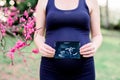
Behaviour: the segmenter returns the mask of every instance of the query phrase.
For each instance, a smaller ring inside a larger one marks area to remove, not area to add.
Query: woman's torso
[[[81,44],[81,46],[89,42],[90,42],[89,34],[90,30],[90,18],[88,6],[86,4],[85,0],[79,0],[79,2],[77,8],[69,10],[65,10],[59,9],[55,6],[55,0],[48,0],[48,2],[46,8],[46,40],[45,42],[49,45],[54,48],[55,47],[54,45],[56,41],[79,41]]]

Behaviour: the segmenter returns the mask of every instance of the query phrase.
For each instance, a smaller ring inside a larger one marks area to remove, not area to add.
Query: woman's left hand
[[[80,48],[80,54],[84,56],[82,57],[90,57],[94,56],[94,55],[96,52],[96,48],[95,43],[94,45],[91,41],[90,43],[88,43],[84,45]]]

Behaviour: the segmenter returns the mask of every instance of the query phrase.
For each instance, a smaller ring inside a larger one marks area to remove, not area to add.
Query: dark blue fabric
[[[85,2],[85,0],[79,0],[79,4],[77,8],[70,10],[61,10],[57,8],[56,7],[54,3],[55,0],[48,0],[48,3],[46,13],[46,43],[53,47],[54,48],[55,41],[79,41],[81,44],[81,46],[89,42],[90,42],[89,36],[90,28],[90,16],[88,10],[88,8]]]
[[[84,45],[85,44],[90,42],[89,34],[90,30],[90,19],[89,10],[86,4],[85,0],[79,0],[79,4],[78,4],[77,8],[70,10],[64,10],[58,9],[55,5],[55,0],[48,0],[48,3],[46,9],[46,39],[45,43],[51,46],[51,47],[55,48],[54,44],[55,44],[56,41],[79,41],[81,45],[80,46],[80,47]],[[94,66],[94,62],[93,57],[89,58],[73,59],[56,59],[52,58],[52,59],[44,57],[42,57],[40,69],[40,80],[94,80],[95,78]]]
[[[42,57],[42,59],[40,69],[40,80],[95,80],[95,75],[94,66],[94,62],[93,57],[87,58],[82,58],[78,60],[79,59],[58,59]]]

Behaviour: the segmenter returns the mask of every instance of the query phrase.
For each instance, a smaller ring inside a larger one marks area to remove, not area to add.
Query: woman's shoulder
[[[97,5],[98,7],[98,1],[96,0],[86,0],[86,3],[89,9],[90,14],[94,8],[96,8]]]
[[[43,8],[41,9],[45,10],[48,2],[48,0],[38,0],[37,4],[37,8]]]

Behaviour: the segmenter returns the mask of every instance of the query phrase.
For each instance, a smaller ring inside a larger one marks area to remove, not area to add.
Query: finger
[[[51,54],[44,52],[46,51],[41,51],[39,52],[43,55],[41,56],[48,57],[53,57],[54,55],[55,54]]]
[[[79,49],[84,49],[92,45],[92,43],[88,43],[84,45]]]
[[[42,47],[42,51],[47,52],[45,53],[52,54],[56,52],[50,50],[45,47]]]
[[[87,55],[83,55],[83,57],[89,58],[87,57],[93,57],[94,55],[95,54],[91,54]]]
[[[53,58],[55,56],[53,55],[45,54],[47,55],[43,54],[41,55],[44,57]]]
[[[53,51],[51,51],[47,49],[46,48],[41,46],[39,49],[39,52],[42,53],[43,56],[48,56],[48,57],[55,54],[55,52]]]
[[[95,50],[90,50],[92,51],[80,52],[81,55],[85,55],[94,54],[95,52]]]
[[[44,46],[46,49],[54,52],[56,50],[54,49],[50,46],[46,44],[44,44]]]
[[[80,49],[80,51],[81,53],[91,51],[95,50],[94,46],[89,46],[89,47],[82,49]]]

